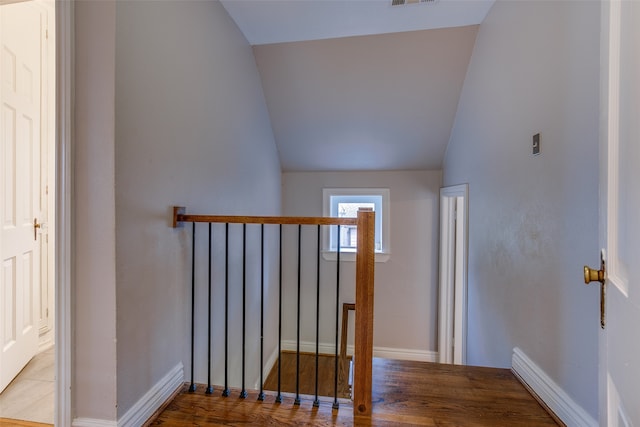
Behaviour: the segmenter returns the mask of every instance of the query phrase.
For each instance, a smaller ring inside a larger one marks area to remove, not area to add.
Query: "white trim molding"
[[[375,357],[400,360],[405,360],[427,362],[438,362],[438,352],[425,350],[407,349],[398,348],[380,347],[374,346],[373,353]]]
[[[569,427],[597,427],[599,423],[579,405],[520,349],[516,347],[513,351],[512,362],[512,370],[525,384],[533,390],[537,395],[557,417]]]
[[[182,386],[184,379],[184,371],[183,364],[179,363],[159,381],[146,393],[117,421],[86,418],[77,418],[73,420],[72,427],[137,427],[143,425],[173,394],[178,388]]]
[[[439,339],[438,346],[440,363],[466,364],[467,322],[468,228],[468,210],[469,188],[468,183],[440,188],[440,260],[439,287],[440,291],[438,333]]]
[[[316,349],[316,343],[308,341],[300,341],[300,352],[307,353],[315,353]],[[335,345],[328,343],[319,343],[318,348],[319,354],[335,354]],[[282,340],[282,351],[291,351],[295,352],[297,349],[297,344],[296,340]],[[347,352],[353,349],[348,347]]]
[[[183,364],[179,363],[159,381],[126,412],[118,421],[117,427],[137,427],[142,425],[163,405],[184,382],[184,371]]]
[[[72,318],[72,279],[73,255],[72,240],[73,236],[72,207],[73,188],[72,183],[73,160],[72,155],[72,144],[74,97],[74,3],[70,1],[58,1],[55,6],[56,80],[56,145],[55,236],[55,342],[55,369],[56,373],[55,390],[55,426],[72,426],[71,404],[72,400],[71,371],[71,359],[73,339]]]
[[[373,357],[401,360],[407,360],[429,362],[437,362],[438,358],[438,353],[433,351],[412,349],[397,348],[373,346]],[[316,349],[316,342],[300,341],[300,352],[315,353]],[[319,354],[335,354],[335,345],[328,343],[319,343]],[[282,340],[282,351],[296,351],[296,340]],[[352,355],[354,351],[354,345],[347,345],[347,354]],[[276,354],[277,357],[277,349]]]
[[[117,427],[117,422],[115,421],[102,420],[98,419],[84,418],[77,418],[73,420],[72,427]]]
[[[263,380],[265,381],[277,362],[278,358],[278,348],[277,345],[265,361],[262,372],[263,376]],[[254,383],[254,389],[259,391],[260,387],[260,380],[258,377]]]
[[[337,208],[339,202],[362,202],[375,204],[376,218],[376,241],[375,262],[388,262],[391,253],[390,244],[390,190],[386,188],[323,188],[323,217],[338,217]],[[337,231],[334,227],[323,227],[322,238],[322,257],[328,261],[336,261],[338,240]],[[340,261],[356,262],[356,250],[343,248],[340,252]]]

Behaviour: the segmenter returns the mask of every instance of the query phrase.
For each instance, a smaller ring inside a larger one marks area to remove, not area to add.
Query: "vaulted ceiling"
[[[411,4],[404,6],[391,6],[391,0],[222,0],[223,4],[253,47],[282,165],[283,171],[439,169],[441,165],[455,116],[457,105],[479,24],[494,1],[438,0],[432,4]]]

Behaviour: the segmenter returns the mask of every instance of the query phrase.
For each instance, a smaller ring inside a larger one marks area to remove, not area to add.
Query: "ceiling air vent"
[[[437,2],[439,0],[391,0],[391,5],[394,6],[398,6],[414,4],[433,4]]]

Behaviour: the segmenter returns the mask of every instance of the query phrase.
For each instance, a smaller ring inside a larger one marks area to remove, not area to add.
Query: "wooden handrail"
[[[357,218],[316,217],[298,217],[276,216],[233,216],[211,215],[199,215],[185,214],[185,207],[173,207],[173,218],[172,225],[174,229],[182,222],[222,223],[260,224],[319,225],[357,225]]]

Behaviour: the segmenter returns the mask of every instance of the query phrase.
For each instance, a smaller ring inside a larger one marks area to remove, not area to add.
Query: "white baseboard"
[[[326,343],[319,343],[318,348],[319,354],[335,354],[335,345]],[[316,343],[314,342],[300,341],[300,351],[308,353],[315,353],[316,349]],[[282,351],[297,351],[297,341],[293,340],[282,340]]]
[[[569,427],[598,427],[598,422],[579,405],[520,349],[516,347],[513,351],[512,362],[512,369],[564,423]]]
[[[373,351],[373,356],[376,357],[401,360],[406,360],[432,362],[438,361],[438,352],[410,349],[394,348],[374,346]],[[316,346],[315,342],[300,341],[300,352],[316,353]],[[335,345],[327,343],[319,343],[318,348],[320,354],[335,354]],[[291,351],[296,351],[297,343],[295,340],[282,340],[282,350]],[[347,354],[353,354],[354,350],[354,345],[347,345]]]
[[[43,341],[39,341],[38,348],[38,353],[41,353],[50,349],[54,347],[54,343],[53,339],[49,338]]]
[[[159,381],[126,412],[117,422],[105,420],[86,418],[77,418],[73,420],[72,427],[138,427],[142,425],[169,399],[176,389],[182,385],[184,380],[184,371],[182,363],[179,363]]]
[[[183,364],[179,363],[159,381],[126,412],[118,421],[117,427],[138,427],[142,425],[168,400],[178,387],[182,386],[184,379],[184,371]]]
[[[116,421],[110,421],[97,419],[85,418],[75,418],[72,423],[72,427],[117,427],[118,425]]]
[[[379,347],[374,346],[373,353],[374,357],[401,360],[421,361],[424,362],[438,362],[438,352],[424,350],[406,349],[397,348]]]
[[[264,382],[276,363],[278,358],[278,350],[277,345],[272,353],[268,357],[263,367],[263,376]],[[254,385],[254,389],[259,390],[260,388],[259,379],[257,379]]]

